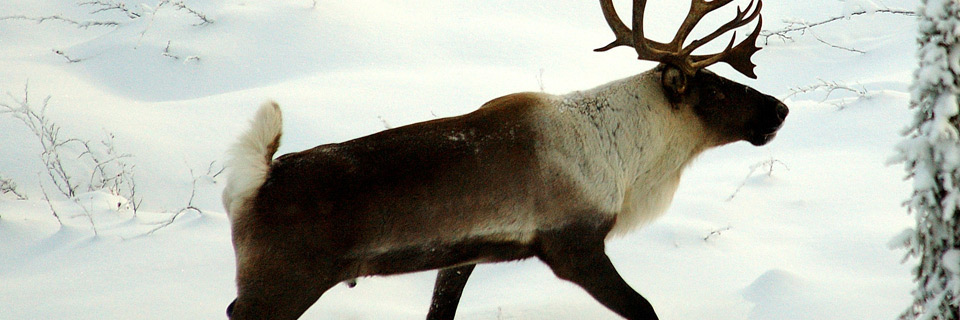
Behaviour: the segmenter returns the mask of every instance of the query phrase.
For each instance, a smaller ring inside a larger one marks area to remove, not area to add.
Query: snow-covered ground
[[[214,177],[224,152],[263,100],[276,99],[285,111],[285,134],[280,153],[353,138],[394,126],[469,112],[491,98],[518,91],[561,93],[588,88],[650,69],[654,63],[636,61],[631,49],[591,52],[613,39],[595,1],[427,1],[211,0],[207,1],[101,0],[100,4],[123,3],[128,12],[71,1],[6,0],[0,3],[0,88],[0,104],[15,105],[25,97],[37,109],[49,95],[45,116],[60,126],[61,136],[99,142],[110,134],[136,182],[137,214],[127,200],[102,192],[82,192],[72,200],[58,197],[43,165],[39,140],[13,114],[0,114],[0,178],[12,180],[29,200],[18,200],[10,192],[0,197],[0,319],[220,319],[235,294],[233,255],[227,221],[219,202],[221,176]],[[792,109],[786,125],[773,143],[760,149],[741,142],[707,152],[687,171],[670,211],[658,221],[609,245],[608,252],[623,277],[653,303],[662,319],[893,319],[910,303],[910,264],[900,264],[904,252],[886,248],[889,241],[913,222],[901,205],[911,192],[901,167],[884,165],[912,113],[907,107],[915,53],[915,17],[874,11],[880,8],[915,9],[913,0],[823,1],[767,1],[764,5],[765,29],[782,29],[787,21],[819,21],[844,14],[851,17],[790,36],[789,42],[772,36],[755,58],[759,80],[749,80],[724,65],[710,68],[714,71],[783,99]],[[461,319],[617,319],[576,286],[559,280],[536,259],[479,267],[465,290],[459,313]],[[324,295],[303,318],[310,319],[419,319],[426,314],[435,271],[407,275],[361,279],[356,289],[338,286]],[[669,38],[683,17],[686,1],[660,0],[649,3],[648,33],[661,40]],[[703,21],[713,27],[732,16],[732,7]],[[861,95],[842,88],[829,93],[826,83],[864,91]],[[158,229],[188,205],[200,209],[183,211],[170,225]],[[85,26],[92,21],[119,23],[112,26]],[[622,13],[630,10],[627,1],[616,1]],[[59,212],[62,228],[50,210]]]

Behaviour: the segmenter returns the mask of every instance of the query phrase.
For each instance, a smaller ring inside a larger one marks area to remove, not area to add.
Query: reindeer
[[[472,113],[399,127],[341,143],[327,144],[274,158],[282,131],[280,107],[270,101],[260,106],[250,128],[229,151],[229,175],[222,200],[230,218],[237,265],[238,296],[226,310],[230,319],[296,319],[335,284],[360,277],[440,269],[429,319],[453,318],[462,288],[475,264],[539,258],[559,277],[579,285],[606,307],[628,319],[658,319],[652,305],[621,278],[605,253],[605,240],[626,233],[662,214],[671,201],[685,167],[704,150],[742,140],[760,146],[772,141],[788,113],[786,105],[772,97],[703,69],[720,61],[754,79],[752,57],[760,25],[741,43],[714,55],[692,55],[693,50],[729,31],[758,19],[762,2],[738,12],[735,18],[704,38],[682,45],[701,17],[733,0],[692,0],[692,8],[673,41],[665,44],[645,39],[642,27],[645,0],[634,0],[633,30],[622,24],[610,0],[600,0],[602,11],[617,39],[597,52],[624,45],[635,48],[641,59],[661,62],[655,69],[588,90],[561,95],[518,93],[491,100]]]

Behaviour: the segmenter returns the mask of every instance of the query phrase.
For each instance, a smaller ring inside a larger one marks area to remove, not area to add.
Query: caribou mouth
[[[753,137],[747,140],[753,145],[756,146],[762,146],[770,142],[777,136],[778,130],[782,127],[782,123],[774,127],[762,130],[758,130],[758,133],[753,135]]]
[[[768,143],[776,137],[777,133],[773,132],[774,133],[771,133],[760,135],[754,138],[749,140],[750,143],[755,146],[762,146]]]

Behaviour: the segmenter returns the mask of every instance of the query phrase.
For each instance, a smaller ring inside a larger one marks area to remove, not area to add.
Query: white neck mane
[[[609,83],[587,91],[578,91],[557,97],[556,104],[566,125],[559,126],[572,132],[558,132],[565,137],[565,150],[580,155],[580,159],[567,158],[565,166],[580,174],[577,179],[582,185],[585,196],[616,216],[617,221],[611,234],[622,234],[659,216],[669,206],[683,170],[697,155],[712,145],[711,140],[697,117],[688,106],[672,106],[664,96],[657,73],[652,71]]]

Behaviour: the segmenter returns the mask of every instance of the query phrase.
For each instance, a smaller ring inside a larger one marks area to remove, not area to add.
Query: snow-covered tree
[[[906,139],[898,145],[899,160],[904,162],[909,176],[913,180],[914,192],[907,204],[908,210],[915,216],[916,226],[895,240],[895,245],[903,245],[909,250],[908,257],[920,258],[914,271],[916,286],[913,304],[901,315],[899,319],[960,319],[960,211],[960,126],[958,101],[960,101],[960,11],[960,0],[921,0],[919,30],[919,64],[912,89],[911,107],[917,110],[912,126],[905,132]]]

